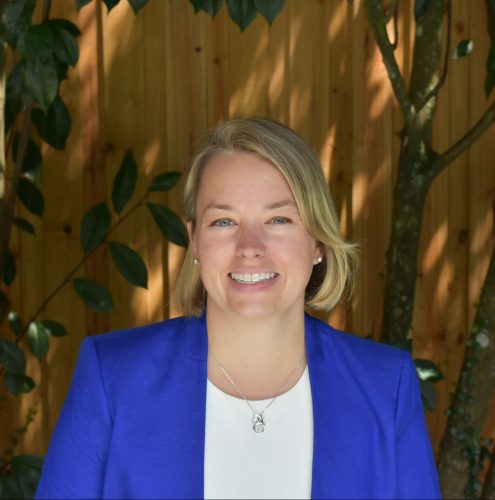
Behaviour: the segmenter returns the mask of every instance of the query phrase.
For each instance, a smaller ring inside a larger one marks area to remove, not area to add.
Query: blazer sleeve
[[[430,440],[425,421],[419,383],[414,363],[409,354],[404,353],[396,407],[396,442],[397,456],[398,488],[399,498],[432,499],[441,498],[436,468]]]
[[[102,380],[101,372],[94,341],[90,336],[83,341],[70,390],[58,420],[44,463],[41,477],[35,497],[40,499],[75,498],[101,498],[105,464],[112,426],[112,421]]]

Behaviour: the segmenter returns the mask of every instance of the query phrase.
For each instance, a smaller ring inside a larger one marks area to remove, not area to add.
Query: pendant
[[[253,425],[253,429],[256,433],[260,433],[264,432],[264,428],[265,424],[263,420],[263,418],[261,414],[255,413],[253,416],[252,421]]]

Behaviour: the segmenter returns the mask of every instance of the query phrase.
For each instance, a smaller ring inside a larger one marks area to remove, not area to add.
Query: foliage
[[[244,31],[253,21],[259,12],[271,25],[283,7],[286,0],[225,0],[229,16],[237,24],[241,31]],[[212,17],[215,17],[224,3],[224,0],[189,0],[196,12],[203,11]]]
[[[20,437],[26,433],[37,412],[37,407],[30,407],[23,426],[17,429],[9,437],[11,447],[4,450],[4,456],[0,460],[0,498],[33,498],[41,470],[43,461],[42,457],[30,455],[14,455],[14,448],[18,443]]]
[[[74,24],[64,19],[49,19],[50,2],[45,0],[43,8],[43,20],[39,23],[33,22],[35,0],[17,0],[6,4],[1,19],[5,41],[14,56],[15,63],[7,77],[5,111],[5,131],[7,135],[7,155],[11,152],[14,169],[8,196],[0,200],[1,236],[0,280],[7,286],[12,284],[17,274],[16,262],[9,249],[11,227],[35,236],[33,221],[13,216],[17,203],[21,203],[33,216],[42,217],[47,201],[37,183],[43,171],[43,158],[38,143],[42,141],[58,150],[64,149],[71,129],[71,116],[59,93],[59,87],[67,75],[68,67],[77,65],[79,52],[76,38],[81,34]],[[0,338],[0,373],[3,377],[5,390],[14,395],[30,392],[36,386],[35,382],[26,372],[26,353],[21,346],[27,344],[27,352],[40,362],[46,359],[53,338],[68,335],[66,328],[56,320],[41,318],[45,307],[67,284],[71,283],[75,292],[91,310],[109,313],[113,308],[113,301],[110,293],[103,285],[78,274],[83,265],[99,247],[106,245],[117,270],[130,285],[148,288],[148,270],[139,253],[127,244],[110,238],[113,232],[139,208],[147,206],[162,233],[172,242],[183,246],[187,246],[187,233],[181,219],[166,206],[152,201],[153,197],[174,188],[180,180],[180,172],[161,173],[151,180],[148,188],[133,206],[128,206],[135,194],[138,178],[138,169],[132,154],[127,153],[113,182],[111,205],[104,201],[88,209],[82,218],[80,229],[81,258],[27,320],[11,309],[7,294],[0,290],[0,325],[7,320],[13,339]],[[28,413],[24,426],[16,430],[10,437],[10,445],[0,459],[0,498],[32,498],[41,472],[42,458],[34,455],[20,455],[15,453],[20,438],[34,419],[36,408],[31,408]],[[147,1],[128,0],[136,13]],[[104,1],[110,11],[118,1]],[[31,122],[38,137],[29,135]],[[89,1],[77,1],[78,9]],[[22,118],[23,124],[19,133],[17,124]]]

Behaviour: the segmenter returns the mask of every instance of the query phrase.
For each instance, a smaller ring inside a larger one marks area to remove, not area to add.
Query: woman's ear
[[[321,262],[326,256],[325,247],[323,243],[319,242],[317,242],[316,247],[314,261],[317,262]]]

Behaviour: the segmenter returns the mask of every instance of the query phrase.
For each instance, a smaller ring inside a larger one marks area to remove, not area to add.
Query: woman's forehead
[[[265,206],[272,205],[296,205],[293,194],[283,174],[270,162],[254,154],[240,152],[220,156],[213,159],[205,166],[198,192],[198,203],[207,208],[216,205],[235,205],[239,201],[251,200],[258,205],[261,203]]]

